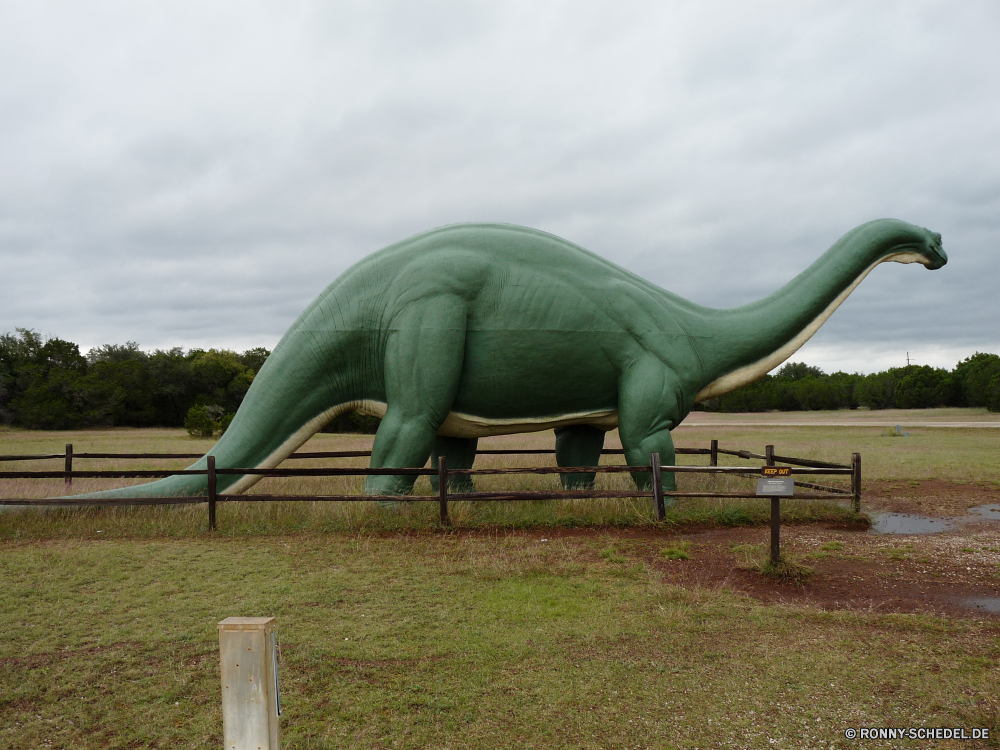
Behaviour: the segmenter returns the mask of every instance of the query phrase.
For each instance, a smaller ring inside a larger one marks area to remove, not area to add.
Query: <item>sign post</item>
[[[771,465],[760,468],[762,476],[758,480],[756,494],[760,496],[771,496],[771,552],[770,557],[772,564],[777,564],[780,559],[780,498],[794,496],[794,481],[791,476],[791,467],[786,466],[780,467]]]
[[[275,639],[276,620],[272,617],[231,617],[219,622],[224,748],[228,750],[279,750],[280,738],[279,724],[280,706]]]

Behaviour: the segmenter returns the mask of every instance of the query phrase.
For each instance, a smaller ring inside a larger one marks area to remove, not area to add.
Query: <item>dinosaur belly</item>
[[[609,430],[615,429],[618,424],[618,411],[605,410],[534,418],[493,419],[451,411],[438,431],[439,435],[454,437],[473,438],[520,433],[541,431],[569,425],[588,424],[600,429]]]
[[[614,430],[618,425],[618,412],[613,410],[591,411],[533,417],[494,418],[453,411],[449,413],[437,432],[440,436],[474,438],[531,432],[543,431],[563,426],[579,424],[588,424],[603,430]],[[386,403],[379,401],[366,400],[340,406],[333,408],[330,413],[338,413],[346,407],[355,409],[364,415],[382,418],[386,411]]]

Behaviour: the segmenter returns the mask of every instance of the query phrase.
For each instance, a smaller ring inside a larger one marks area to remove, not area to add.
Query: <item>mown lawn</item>
[[[602,556],[610,538],[597,535],[543,541],[544,535],[466,536],[427,533],[389,536],[302,535],[236,538],[73,540],[0,544],[0,607],[5,628],[0,650],[0,747],[219,747],[221,728],[216,622],[230,615],[275,615],[279,622],[284,748],[641,747],[855,747],[842,736],[847,726],[996,726],[1000,630],[996,622],[765,606],[722,590],[684,589],[661,582],[659,565],[629,550]]]

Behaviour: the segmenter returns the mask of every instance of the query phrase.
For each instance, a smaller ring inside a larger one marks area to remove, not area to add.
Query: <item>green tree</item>
[[[987,391],[993,379],[1000,374],[1000,355],[977,352],[972,356],[958,363],[952,373],[957,392],[956,397],[958,405],[977,407],[987,406]]]
[[[86,373],[87,363],[76,344],[53,337],[34,351],[30,351],[26,362],[22,364],[17,374],[16,395],[10,402],[10,408],[17,423],[26,427],[38,429],[63,429],[79,427],[85,422],[85,411],[81,402],[79,391],[80,381]]]
[[[198,391],[197,403],[216,404],[228,411],[235,412],[239,407],[256,374],[242,362],[239,355],[232,351],[212,349],[206,352],[198,352],[191,358],[191,365]]]
[[[149,356],[150,376],[159,383],[159,388],[153,400],[156,411],[156,423],[165,426],[182,426],[189,410],[194,404],[198,396],[198,383],[191,365],[191,358],[180,346],[167,350],[157,350]]]
[[[241,362],[247,369],[252,370],[255,374],[260,372],[260,370],[270,353],[265,347],[258,347],[244,351],[242,354],[238,355]]]
[[[1000,372],[991,379],[985,390],[985,405],[988,410],[992,412],[1000,412]]]
[[[93,348],[87,352],[86,358],[90,364],[101,362],[113,362],[113,363],[130,361],[149,362],[149,355],[141,350],[136,342],[129,341],[122,345],[110,344]]]
[[[85,411],[84,420],[88,425],[133,426],[149,426],[157,424],[157,410],[154,402],[161,385],[151,375],[147,361],[135,359],[120,361],[99,361],[91,365],[86,376],[81,379],[78,385],[81,404]]]
[[[80,395],[85,411],[84,422],[90,425],[132,426],[147,426],[159,423],[155,402],[162,385],[152,375],[149,355],[141,350],[137,343],[130,341],[123,345],[110,344],[90,349],[86,357],[89,364],[87,374],[80,382]]]
[[[791,389],[800,408],[804,410],[828,410],[837,409],[839,405],[838,393],[837,389],[827,376],[818,377],[810,375],[794,382]]]
[[[855,409],[859,406],[855,394],[856,388],[863,376],[856,374],[850,374],[839,371],[828,376],[830,384],[836,391],[837,408],[844,409]]]
[[[18,328],[16,334],[5,333],[0,338],[0,423],[7,424],[15,421],[15,415],[10,403],[21,394],[22,390],[18,380],[19,375],[24,366],[31,362],[45,342],[36,332],[28,329]]]
[[[927,366],[910,366],[899,371],[902,376],[897,383],[895,391],[895,407],[900,408],[933,408],[952,404],[955,400],[955,389],[952,377],[946,370]]]
[[[766,374],[763,378],[717,398],[716,405],[717,410],[721,412],[734,412],[738,413],[766,411],[779,408],[778,403],[780,392],[773,386],[774,378]]]
[[[375,434],[381,422],[380,418],[361,414],[356,411],[348,411],[340,414],[330,422],[321,431],[325,433],[346,433]]]
[[[788,362],[782,366],[780,370],[776,373],[775,377],[796,381],[810,377],[817,378],[821,378],[825,376],[824,372],[820,368],[802,363]]]
[[[855,391],[855,397],[860,405],[873,409],[880,409],[893,408],[895,404],[895,392],[897,380],[893,370],[883,372],[873,373],[863,377],[857,384]]]

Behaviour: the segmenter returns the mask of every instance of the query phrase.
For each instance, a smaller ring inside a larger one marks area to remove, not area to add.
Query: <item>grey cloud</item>
[[[0,303],[0,330],[27,325],[90,345],[132,339],[144,346],[274,344],[302,308],[332,279],[364,255],[415,232],[458,221],[483,220],[526,224],[559,234],[702,304],[731,307],[765,295],[800,271],[849,228],[875,217],[896,216],[942,232],[951,263],[939,272],[896,266],[878,268],[817,335],[811,350],[833,357],[854,345],[896,350],[923,345],[948,357],[953,346],[1000,350],[996,250],[1000,232],[999,13],[991,3],[736,3],[662,4],[401,2],[305,4],[171,4],[150,9],[122,3],[99,10],[59,3],[0,10],[0,94],[0,258],[6,283]]]

